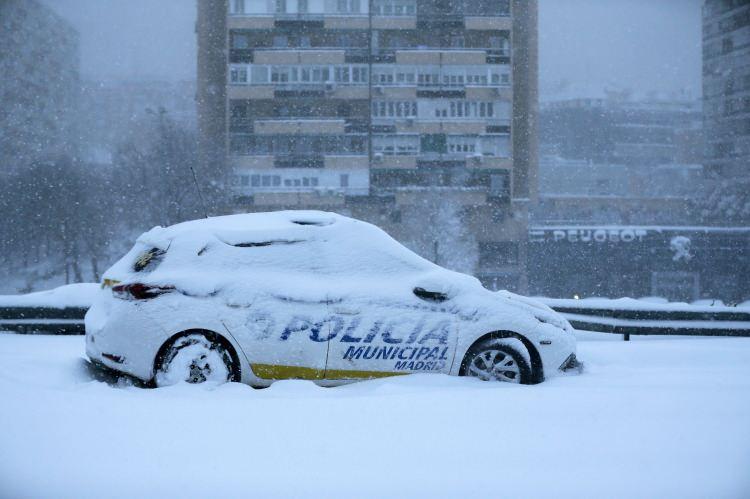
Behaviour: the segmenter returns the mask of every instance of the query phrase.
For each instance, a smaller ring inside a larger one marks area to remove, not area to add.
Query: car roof
[[[187,222],[164,228],[156,227],[140,236],[133,249],[105,273],[105,278],[121,281],[137,280],[141,282],[173,285],[196,296],[212,294],[220,290],[238,302],[260,289],[271,294],[305,300],[327,299],[332,293],[341,296],[354,293],[369,295],[376,288],[386,295],[407,299],[414,286],[438,286],[449,281],[463,287],[481,287],[475,278],[447,270],[419,256],[396,241],[379,228],[371,224],[333,213],[317,211],[280,211],[276,212],[231,215]],[[155,248],[162,253],[157,264],[142,272],[135,269],[135,262]]]
[[[137,241],[143,245],[168,251],[168,259],[173,253],[197,254],[204,248],[211,252],[223,254],[239,263],[245,261],[257,267],[271,268],[276,267],[302,271],[314,261],[314,271],[321,273],[347,272],[353,269],[366,272],[431,271],[441,268],[404,247],[379,228],[368,223],[333,213],[318,211],[280,211],[276,212],[239,214],[190,221],[163,228],[157,227],[142,235]]]

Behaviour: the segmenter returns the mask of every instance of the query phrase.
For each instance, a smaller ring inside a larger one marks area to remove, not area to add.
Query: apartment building
[[[293,208],[329,209],[377,223],[404,244],[437,263],[475,274],[489,286],[525,290],[525,246],[528,206],[535,196],[537,70],[536,1],[522,0],[209,0],[198,2],[198,122],[205,157],[225,161],[238,212]]]
[[[728,178],[740,175],[750,177],[750,95],[750,3],[743,0],[705,0],[703,8],[703,78],[704,124],[706,132],[706,166],[722,177]]]
[[[44,4],[35,0],[2,0],[0,6],[0,103],[0,172],[7,173],[18,170],[43,157],[69,152],[75,141],[74,119],[78,96],[79,66],[79,38],[76,30]]]

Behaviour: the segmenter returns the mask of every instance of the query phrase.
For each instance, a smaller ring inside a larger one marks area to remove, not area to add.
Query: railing
[[[671,303],[657,304],[637,300],[625,299],[616,300],[594,299],[575,300],[536,298],[564,316],[576,330],[608,334],[622,334],[627,342],[631,335],[731,336],[740,337],[750,337],[750,307],[704,306]],[[0,304],[0,330],[26,334],[84,334],[84,316],[88,308],[81,305],[62,307],[24,305],[18,306]],[[468,191],[485,189],[481,188],[462,187]],[[423,188],[429,190],[442,189],[433,186]],[[91,284],[91,288],[97,288],[97,284]],[[332,190],[321,187],[321,191]],[[394,185],[393,190],[400,189]],[[415,190],[414,186],[407,190]]]
[[[566,300],[541,298],[542,301],[565,317],[576,330],[623,335],[626,342],[630,339],[630,335],[676,335],[699,336],[735,336],[750,337],[750,308],[745,307],[703,306],[668,304],[656,304],[629,299],[613,300],[596,299],[588,300]]]
[[[83,320],[88,307],[69,307],[61,308],[25,306],[19,307],[0,307],[0,331],[10,331],[22,334],[83,334],[85,330]]]
[[[230,12],[228,17],[237,18],[247,17],[256,18],[273,18],[282,21],[318,21],[328,17],[357,18],[364,18],[368,17],[367,12],[361,12],[355,13],[351,12],[310,12],[306,13],[294,12],[266,12],[244,13],[234,13]]]
[[[450,13],[438,13],[420,14],[418,10],[408,11],[404,10],[400,12],[392,11],[388,12],[375,6],[372,13],[372,18],[416,17],[434,22],[444,21],[461,22],[467,17],[510,17],[510,8],[503,8],[499,6],[492,11],[477,12],[469,11]],[[260,18],[271,18],[284,21],[315,21],[330,17],[357,18],[369,17],[367,12],[336,12],[311,12],[305,13],[293,12],[289,13],[275,12],[267,12],[245,13],[230,12],[228,17],[237,18],[245,17]]]

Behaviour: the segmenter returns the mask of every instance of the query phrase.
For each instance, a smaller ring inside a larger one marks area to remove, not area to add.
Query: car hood
[[[502,291],[490,292],[496,301],[501,303],[506,306],[511,307],[531,315],[540,322],[550,324],[572,334],[573,328],[563,316],[556,312],[546,305],[536,300],[510,292],[506,290],[500,290]]]

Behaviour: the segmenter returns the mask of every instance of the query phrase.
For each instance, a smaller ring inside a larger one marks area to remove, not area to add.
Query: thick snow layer
[[[99,284],[87,283],[78,283],[58,287],[51,290],[38,292],[22,295],[0,295],[0,307],[45,307],[56,308],[77,307],[86,308],[90,306],[99,288]]]
[[[219,300],[239,304],[260,286],[267,292],[304,301],[323,301],[334,298],[329,293],[347,295],[357,291],[372,294],[375,288],[392,293],[411,293],[413,286],[396,286],[395,281],[421,283],[433,273],[464,287],[479,288],[479,281],[468,276],[447,271],[411,252],[374,225],[332,213],[313,211],[279,211],[279,212],[232,215],[191,221],[164,228],[157,227],[141,235],[132,250],[105,272],[105,279],[127,282],[136,281],[148,284],[173,286],[189,296],[217,296]],[[148,261],[150,251],[164,252]],[[139,270],[139,262],[150,262]]]
[[[483,383],[477,380],[436,375],[418,375],[364,382],[336,388],[322,388],[305,381],[280,382],[263,391],[236,384],[208,387],[181,385],[151,391],[90,381],[82,365],[84,345],[82,337],[0,335],[0,497],[409,497],[708,497],[750,497],[750,338],[640,339],[625,343],[607,335],[581,335],[601,341],[579,341],[579,356],[587,362],[583,375],[559,377],[537,386]]]

